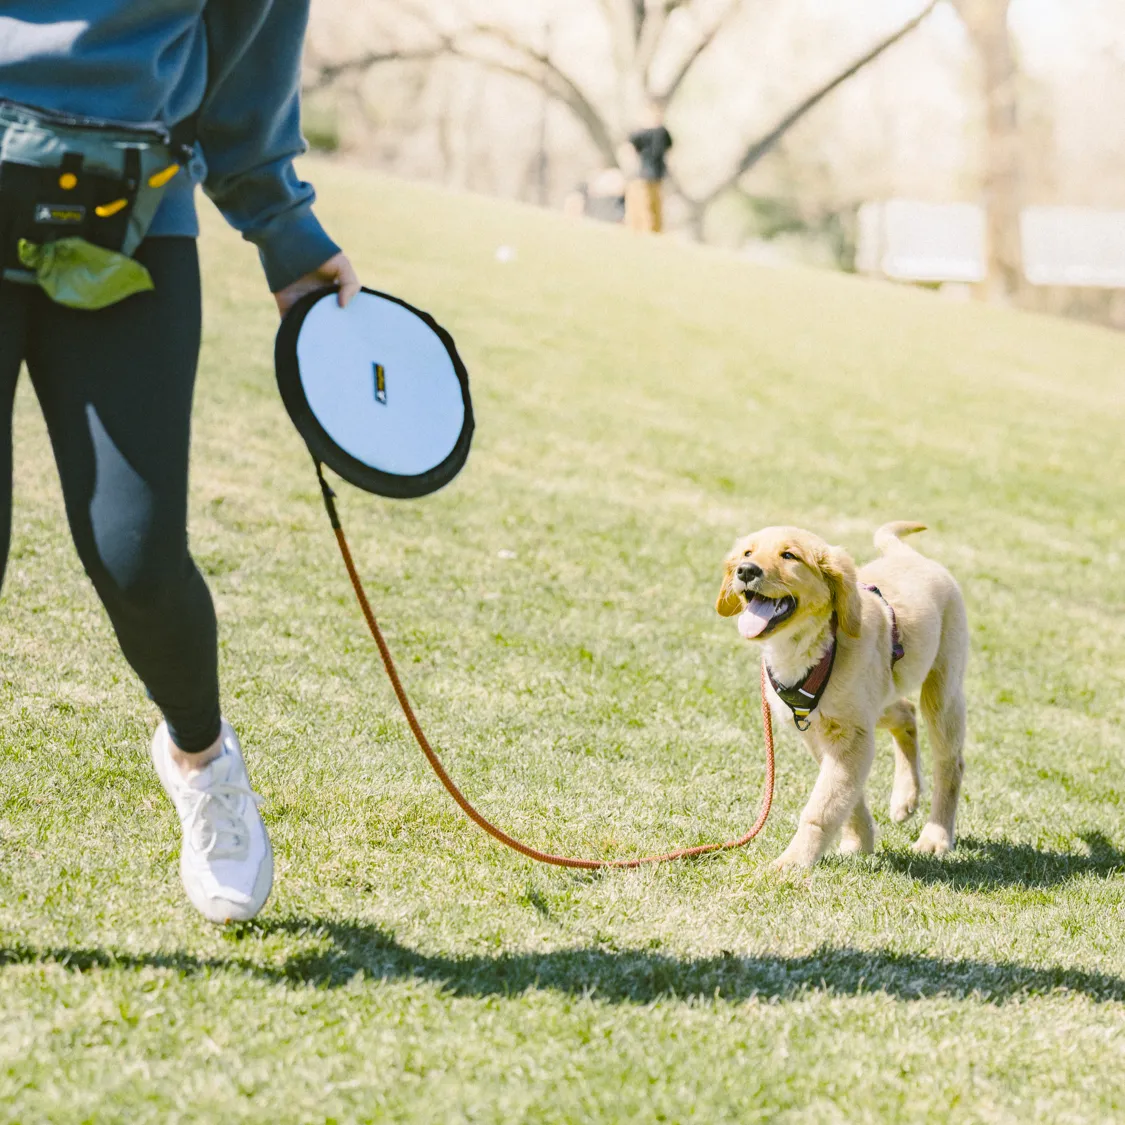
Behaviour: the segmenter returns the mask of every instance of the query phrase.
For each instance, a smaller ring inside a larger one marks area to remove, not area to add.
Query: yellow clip
[[[60,188],[67,191],[72,190],[78,185],[78,179],[76,175],[69,172],[61,174],[58,182]]]
[[[122,198],[107,204],[96,206],[95,213],[98,217],[107,218],[117,214],[128,205],[128,199]]]
[[[173,164],[152,175],[148,181],[148,185],[153,188],[158,188],[163,186],[173,178],[180,170],[180,164]]]

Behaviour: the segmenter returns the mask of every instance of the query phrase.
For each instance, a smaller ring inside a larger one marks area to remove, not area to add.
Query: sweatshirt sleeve
[[[315,196],[312,186],[298,179],[292,160],[307,150],[300,131],[300,65],[310,0],[210,0],[204,11],[209,56],[207,93],[197,115],[196,132],[207,170],[203,188],[230,224],[258,248],[270,289],[276,292],[333,256],[340,249],[323,230],[311,209]]]

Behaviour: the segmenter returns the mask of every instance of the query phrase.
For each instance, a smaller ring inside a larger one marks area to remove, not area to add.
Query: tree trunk
[[[986,298],[1007,303],[1018,300],[1024,288],[1020,219],[1023,202],[1019,108],[1019,70],[1008,22],[1009,0],[953,0],[969,34],[979,60],[985,116],[982,162],[982,192],[986,211],[987,275],[983,288]]]

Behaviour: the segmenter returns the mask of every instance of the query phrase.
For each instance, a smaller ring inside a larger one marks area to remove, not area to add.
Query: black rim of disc
[[[317,462],[326,466],[346,481],[366,491],[397,499],[418,498],[442,488],[460,472],[468,456],[475,424],[469,388],[468,373],[450,334],[427,313],[392,295],[365,287],[362,292],[397,304],[414,314],[436,333],[451,359],[461,390],[465,414],[462,429],[453,448],[446,458],[432,469],[418,475],[400,475],[376,469],[354,457],[336,443],[322,426],[309,405],[301,380],[297,352],[298,337],[308,312],[323,298],[337,291],[331,287],[325,287],[304,296],[287,312],[278,331],[275,347],[275,362],[278,387],[289,416]]]

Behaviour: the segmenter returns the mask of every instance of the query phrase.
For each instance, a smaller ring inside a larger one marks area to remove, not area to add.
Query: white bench
[[[860,272],[904,281],[934,283],[975,283],[984,280],[986,233],[984,209],[972,203],[932,204],[898,199],[862,205],[859,212],[856,266]],[[1025,276],[1032,285],[1083,288],[1125,289],[1125,211],[1102,211],[1083,207],[1026,207],[1021,216],[1021,236]]]

